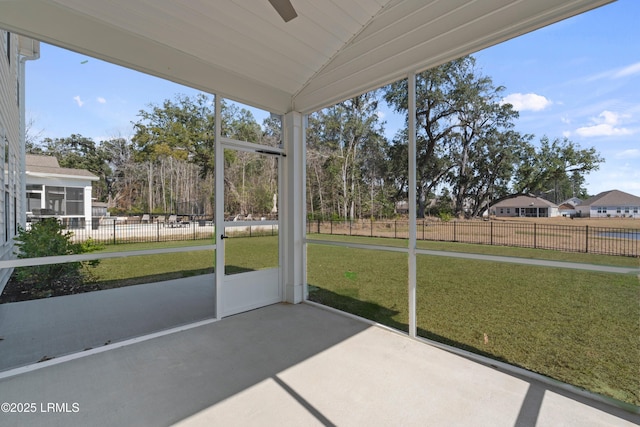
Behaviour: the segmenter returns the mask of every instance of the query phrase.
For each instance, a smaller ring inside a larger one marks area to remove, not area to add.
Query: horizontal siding
[[[14,221],[15,211],[19,211],[22,202],[20,181],[22,175],[19,170],[20,146],[20,109],[18,103],[18,88],[19,68],[18,51],[19,41],[17,35],[11,34],[9,61],[7,57],[6,42],[7,32],[0,29],[0,35],[3,41],[0,45],[0,191],[0,259],[10,259],[13,253],[14,245],[13,238],[15,230]],[[11,274],[12,269],[1,269],[0,274],[0,293]],[[8,192],[9,211],[5,213],[5,197]],[[7,217],[9,234],[5,237],[6,223]],[[17,207],[14,201],[16,197]],[[8,145],[8,150],[4,149]],[[8,157],[4,154],[8,152]]]

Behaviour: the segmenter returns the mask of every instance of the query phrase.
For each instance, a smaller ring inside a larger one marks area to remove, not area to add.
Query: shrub
[[[453,217],[451,213],[445,211],[441,211],[438,215],[442,222],[449,222],[452,218]]]
[[[123,208],[115,207],[111,207],[113,208],[108,208],[108,212],[113,216],[123,215],[127,213],[127,210]]]
[[[64,231],[62,225],[54,218],[48,218],[33,224],[30,230],[19,229],[18,235],[15,239],[18,250],[17,255],[19,259],[63,255],[70,255],[91,252],[101,247],[91,240],[81,243],[75,243],[71,242],[72,233]],[[89,267],[95,267],[100,260],[85,262],[74,262],[15,268],[14,275],[17,280],[28,283],[40,290],[53,289],[59,284],[66,284],[70,283],[81,284],[90,276]]]

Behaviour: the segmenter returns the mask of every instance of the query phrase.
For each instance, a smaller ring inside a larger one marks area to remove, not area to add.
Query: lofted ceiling
[[[414,71],[420,71],[608,3],[613,0],[290,0],[299,17],[285,23],[267,0],[0,0],[0,27],[52,44],[238,101],[276,113],[284,113],[292,110],[308,113],[401,78]]]

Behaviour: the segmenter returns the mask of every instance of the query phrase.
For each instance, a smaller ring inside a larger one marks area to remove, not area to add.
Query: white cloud
[[[85,104],[84,103],[81,99],[80,96],[76,96],[73,98],[79,107],[81,107]]]
[[[505,97],[502,101],[503,104],[506,103],[512,104],[515,110],[520,111],[530,110],[531,111],[540,111],[546,108],[552,104],[552,101],[545,97],[544,96],[532,93],[523,94],[519,93],[514,93]]]
[[[627,159],[632,158],[640,158],[640,149],[629,149],[620,152],[616,154],[616,157],[619,158]]]
[[[98,103],[102,104],[106,104],[106,99],[102,97],[98,97],[97,100]]]
[[[640,61],[622,68],[610,69],[600,73],[596,74],[590,76],[585,79],[587,82],[596,81],[602,79],[617,79],[626,77],[631,76],[635,74],[640,74]]]
[[[598,125],[583,127],[576,129],[575,133],[581,136],[585,137],[608,136],[618,136],[629,135],[633,132],[628,129],[624,128],[616,128],[609,124],[598,124]]]
[[[637,62],[622,69],[616,72],[613,76],[613,78],[620,78],[628,76],[635,74],[640,74],[640,62]]]
[[[623,127],[618,127],[622,122],[623,119],[629,118],[629,115],[621,114],[606,110],[599,114],[597,118],[592,118],[593,125],[578,128],[575,132],[580,136],[586,137],[607,136],[618,136],[629,135],[633,133],[631,130]]]
[[[602,118],[602,121],[606,124],[614,126],[620,123],[620,122],[622,118],[626,118],[630,117],[627,115],[623,115],[613,112],[606,110],[605,110],[597,117]],[[600,120],[594,119],[597,123]]]
[[[376,114],[380,120],[384,120],[385,116],[385,113],[382,111],[378,110],[377,112],[376,110]]]

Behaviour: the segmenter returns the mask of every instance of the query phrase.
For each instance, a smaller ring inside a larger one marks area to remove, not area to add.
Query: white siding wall
[[[21,173],[17,170],[20,151],[20,110],[18,102],[18,80],[19,76],[18,35],[10,34],[10,42],[7,43],[7,32],[0,29],[0,36],[3,40],[0,44],[0,167],[3,171],[0,175],[0,259],[9,259],[13,252],[13,240],[15,229],[14,218],[16,218],[16,210],[19,206],[21,197],[17,192],[20,188]],[[10,270],[0,270],[0,290],[2,289],[11,272]],[[7,46],[11,49],[7,53]]]
[[[589,217],[591,216],[591,212],[589,207],[587,206],[576,206],[576,211],[579,212],[581,217]]]
[[[597,218],[604,218],[609,217],[613,218],[620,217],[625,217],[640,218],[640,206],[609,206],[605,207],[591,206],[590,209],[590,216]]]

